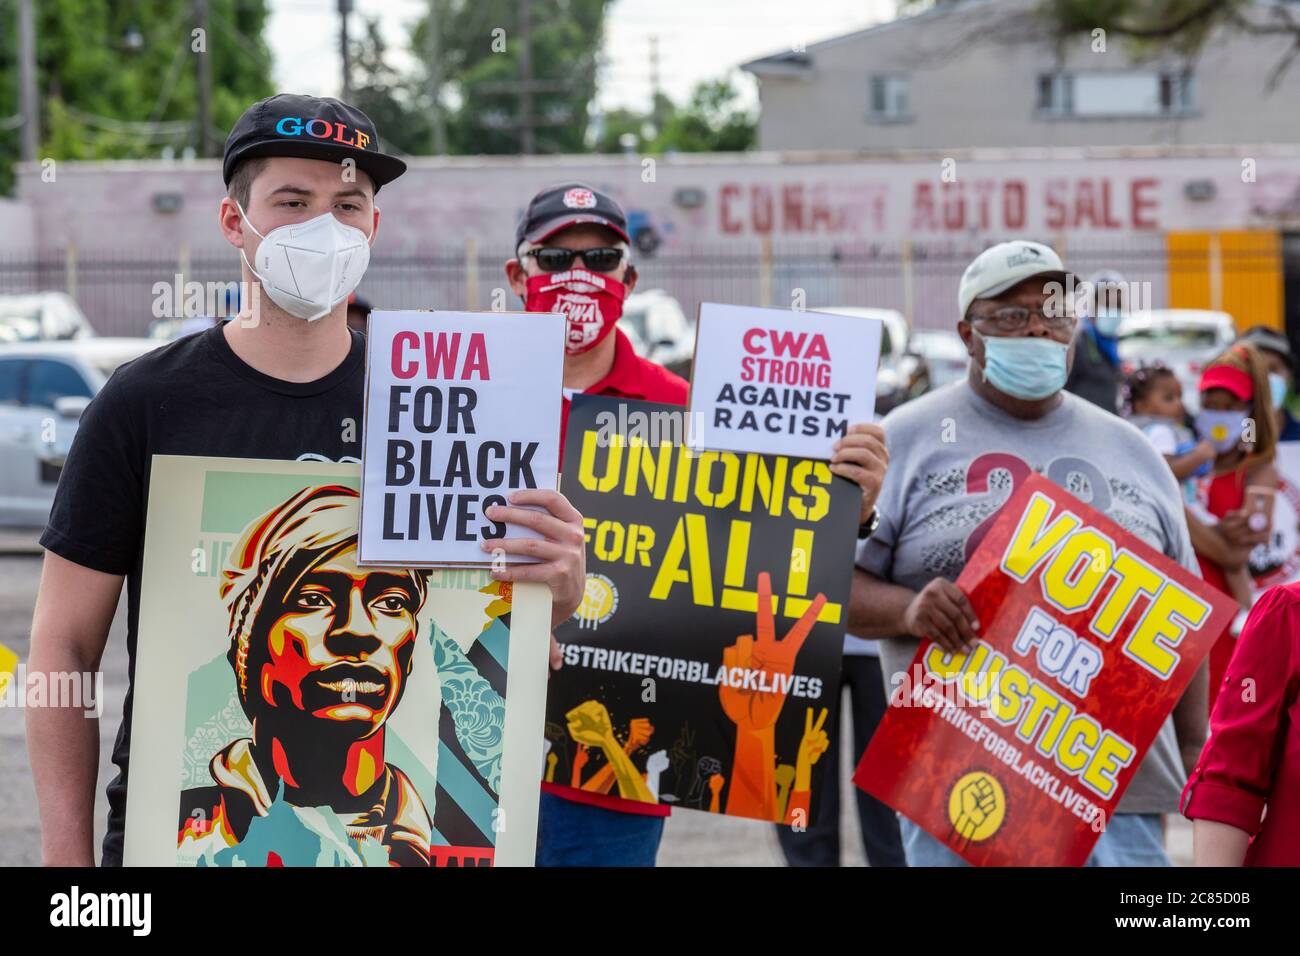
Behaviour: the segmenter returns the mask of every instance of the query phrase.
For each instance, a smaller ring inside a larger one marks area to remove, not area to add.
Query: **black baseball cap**
[[[270,156],[287,156],[340,162],[350,157],[372,179],[376,190],[404,173],[407,167],[401,159],[379,152],[377,129],[365,113],[336,99],[292,94],[278,94],[253,104],[241,116],[232,128],[226,143],[223,162],[223,179],[228,186],[238,162],[245,159]]]
[[[596,223],[610,228],[625,241],[630,241],[627,229],[626,216],[621,206],[609,196],[582,183],[570,182],[547,187],[536,194],[530,202],[518,226],[516,234],[516,246],[525,241],[540,242],[562,229],[578,223]]]

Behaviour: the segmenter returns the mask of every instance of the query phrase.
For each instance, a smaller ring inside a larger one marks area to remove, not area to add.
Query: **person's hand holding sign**
[[[857,423],[850,426],[845,436],[835,442],[830,468],[833,473],[857,483],[861,489],[862,499],[860,514],[860,524],[865,524],[871,516],[884,479],[889,457],[882,428],[877,424]]]
[[[967,596],[955,583],[942,578],[935,578],[914,596],[904,613],[903,623],[907,633],[915,637],[932,640],[949,653],[967,653],[975,647],[979,620]]]
[[[552,627],[558,626],[575,612],[581,602],[585,585],[585,538],[582,516],[559,491],[538,489],[521,489],[509,495],[510,505],[494,505],[485,510],[485,516],[494,521],[527,527],[541,534],[542,538],[513,538],[485,539],[480,543],[484,551],[530,556],[538,559],[537,563],[513,564],[492,568],[493,578],[504,581],[545,583],[553,592]],[[552,644],[552,664],[553,668],[556,647]]]

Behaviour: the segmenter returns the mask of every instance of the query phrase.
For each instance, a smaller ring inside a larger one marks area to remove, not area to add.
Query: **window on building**
[[[870,92],[869,111],[872,118],[877,120],[890,121],[909,119],[911,115],[909,102],[908,77],[889,73],[870,76]]]
[[[1174,115],[1190,112],[1194,108],[1193,79],[1189,71],[1150,72],[1128,71],[1122,72],[1043,73],[1038,79],[1036,108],[1040,113],[1053,116],[1085,117],[1154,117]]]

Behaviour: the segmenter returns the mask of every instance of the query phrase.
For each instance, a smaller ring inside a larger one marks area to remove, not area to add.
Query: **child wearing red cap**
[[[1189,529],[1204,579],[1248,609],[1251,602],[1250,581],[1246,563],[1251,546],[1266,541],[1271,520],[1271,503],[1266,513],[1247,507],[1247,489],[1271,492],[1279,486],[1279,475],[1273,462],[1277,443],[1277,422],[1272,412],[1266,364],[1255,346],[1238,342],[1214,360],[1204,370],[1199,385],[1202,409],[1196,417],[1197,434],[1213,443],[1217,452],[1210,480],[1203,484],[1201,508],[1188,510]],[[1210,653],[1210,704],[1212,709],[1235,645],[1231,633],[1224,633]],[[1267,403],[1257,415],[1256,396]]]

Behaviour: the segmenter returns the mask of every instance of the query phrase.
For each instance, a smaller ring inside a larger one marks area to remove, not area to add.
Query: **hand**
[[[758,577],[757,610],[757,641],[752,635],[740,635],[734,645],[723,650],[723,664],[729,671],[732,667],[765,671],[770,686],[775,675],[792,673],[795,660],[825,603],[825,596],[819,593],[781,641],[776,639],[772,601],[770,575],[764,571]],[[785,692],[749,690],[719,683],[720,700],[725,713],[743,731],[763,730],[774,724],[786,699]]]
[[[648,757],[646,765],[647,772],[654,774],[661,773],[669,767],[670,763],[669,758],[666,751],[661,749],[653,753]]]
[[[563,665],[563,653],[553,632],[550,636],[550,643],[549,662],[551,670],[559,670]]]
[[[645,718],[635,718],[630,721],[627,741],[624,746],[625,752],[630,755],[648,743],[652,737],[654,728],[649,719]]]
[[[581,786],[581,772],[588,762],[590,756],[586,747],[580,745],[577,750],[572,763],[570,783],[572,787],[577,788]]]
[[[827,733],[823,728],[828,715],[828,709],[823,707],[814,724],[813,715],[813,708],[808,707],[805,714],[805,731],[800,743],[797,758],[797,763],[806,763],[810,767],[816,763],[820,757],[829,748],[829,738]]]
[[[867,523],[873,511],[885,476],[889,457],[882,428],[878,424],[856,423],[849,427],[846,435],[834,443],[831,461],[831,471],[858,484],[861,490],[861,503],[859,524]]]
[[[566,715],[570,735],[579,744],[590,747],[601,747],[607,744],[612,737],[612,724],[606,707],[598,701],[589,700],[568,711]]]
[[[524,526],[541,533],[542,538],[514,538],[482,539],[481,546],[484,551],[530,556],[540,560],[534,563],[510,565],[492,570],[493,579],[514,582],[543,582],[552,590],[552,628],[571,617],[581,601],[585,585],[585,536],[582,516],[558,490],[523,489],[510,494],[510,505],[494,505],[485,510],[485,516],[494,521]],[[540,506],[543,511],[524,506]]]
[[[1197,462],[1202,464],[1213,461],[1218,457],[1218,452],[1214,444],[1207,439],[1202,439],[1192,450],[1192,454],[1194,455]]]
[[[708,788],[715,799],[719,795],[725,784],[725,777],[721,774],[714,773],[708,780]]]
[[[1243,552],[1241,563],[1245,563],[1250,551],[1257,545],[1268,541],[1270,532],[1267,528],[1261,531],[1253,530],[1249,524],[1250,511],[1246,509],[1236,509],[1225,514],[1216,526],[1230,548]]]
[[[974,823],[972,829],[981,825],[996,808],[997,802],[995,793],[989,781],[982,776],[967,784],[960,793],[961,815]]]
[[[912,600],[903,614],[903,624],[906,633],[919,638],[928,638],[950,653],[970,652],[976,645],[979,620],[968,598],[954,583],[942,578],[937,578],[928,583]]]

